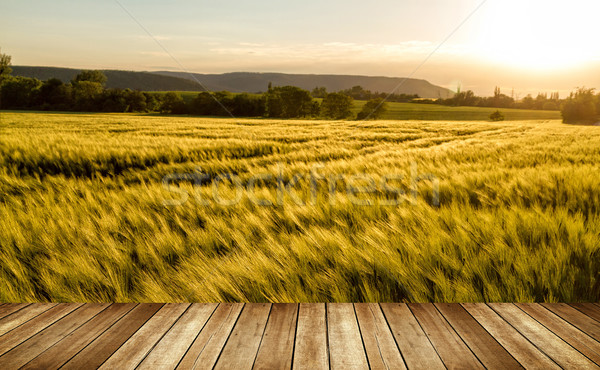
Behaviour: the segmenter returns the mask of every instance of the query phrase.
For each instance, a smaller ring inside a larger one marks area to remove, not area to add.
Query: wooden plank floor
[[[15,304],[0,304],[0,369],[56,369],[60,368],[151,369],[290,369],[359,369],[532,368],[600,368],[600,305],[596,303],[564,304],[514,304],[510,303],[474,304],[251,304],[233,303],[211,304]]]

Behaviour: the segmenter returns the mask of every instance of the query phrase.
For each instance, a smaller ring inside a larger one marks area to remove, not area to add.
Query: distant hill
[[[153,73],[115,70],[103,70],[107,78],[106,86],[109,88],[128,88],[136,90],[149,91],[201,91],[202,89],[194,82],[187,79]],[[37,78],[41,80],[46,80],[52,78],[57,78],[65,82],[71,81],[81,70],[68,68],[46,67],[22,66],[11,66],[13,71],[11,75]]]
[[[293,85],[304,89],[311,90],[316,87],[326,87],[328,91],[337,91],[350,88],[357,85],[373,92],[391,92],[404,78],[343,75],[292,74],[276,73],[265,73],[236,72],[221,74],[192,74],[209,89],[214,91],[225,90],[233,92],[265,92],[270,81],[275,86]],[[407,79],[396,91],[396,93],[416,94],[425,98],[445,98],[453,96],[454,92],[448,89],[434,85],[425,80],[419,79]],[[161,71],[152,73],[189,79],[194,79],[189,74],[182,72],[175,72]]]
[[[204,91],[193,78],[201,82],[208,90],[215,91],[248,92],[253,93],[266,91],[270,81],[275,86],[293,85],[304,89],[311,90],[316,87],[324,87],[329,91],[337,91],[350,88],[357,85],[373,92],[390,92],[404,79],[400,78],[342,75],[324,75],[238,72],[221,74],[193,74],[193,77],[186,73],[165,71],[157,72],[144,72],[113,70],[103,70],[107,78],[106,87],[111,88],[127,88],[146,91]],[[12,66],[13,74],[17,76],[32,77],[44,80],[51,78],[57,78],[65,82],[71,81],[81,70],[68,68],[28,66]],[[416,94],[425,98],[446,98],[452,96],[453,92],[448,89],[434,85],[425,80],[419,79],[408,79],[397,89],[396,93]]]

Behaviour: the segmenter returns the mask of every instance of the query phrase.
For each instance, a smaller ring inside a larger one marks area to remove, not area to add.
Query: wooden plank
[[[330,355],[330,364],[332,369],[361,369],[368,368],[368,363],[359,328],[353,304],[349,303],[334,303],[332,304],[327,304],[327,313],[328,335]]]
[[[19,326],[55,306],[57,305],[53,303],[51,304],[35,304],[29,305],[0,320],[0,336]]]
[[[45,311],[33,318],[0,337],[0,355],[2,355],[52,324],[82,306],[82,304],[69,303],[56,305]]]
[[[293,364],[293,369],[329,369],[329,364],[327,338],[326,308],[324,303],[317,303],[313,304],[305,303],[301,303],[299,307],[298,319]]]
[[[442,361],[447,368],[460,368],[464,367],[476,369],[478,368],[483,369],[483,366],[467,346],[439,312],[432,303],[426,303],[422,304],[408,304],[409,307],[431,342],[442,360]]]
[[[406,367],[396,343],[379,305],[374,303],[357,303],[354,306],[370,368],[373,369],[406,369]]]
[[[600,307],[592,303],[574,303],[570,305],[595,320],[600,322]]]
[[[140,369],[174,369],[179,363],[218,305],[216,304],[204,304],[199,303],[191,305],[188,309],[157,344],[139,366]]]
[[[595,367],[592,362],[542,325],[511,303],[490,303],[489,306],[526,337],[531,342],[543,351],[558,364],[564,368],[582,368]]]
[[[526,368],[543,369],[561,369],[553,361],[531,343],[508,323],[488,306],[480,303],[464,303],[462,305],[478,323],[504,347],[520,364]]]
[[[251,369],[255,360],[266,325],[271,307],[271,304],[263,303],[261,304],[246,304],[229,338],[226,343],[216,364],[214,369],[234,369],[238,370]]]
[[[515,359],[459,304],[444,303],[442,304],[435,304],[436,307],[466,344],[482,363],[486,368],[499,369],[510,369],[523,368]]]
[[[0,319],[1,319],[26,307],[30,305],[30,303],[9,303],[5,304],[0,305]]]
[[[108,307],[110,304],[86,304],[69,315],[67,315],[50,326],[38,333],[0,357],[0,368],[8,369],[21,367],[41,353],[62,339],[89,320]]]
[[[174,304],[170,303],[165,305],[153,316],[132,336],[114,353],[103,363],[100,369],[135,369],[163,336],[187,309],[189,308],[190,304]]]
[[[124,343],[161,308],[164,304],[140,304],[133,309],[86,347],[64,365],[61,369],[72,369],[97,368],[101,365]]]
[[[52,368],[57,369],[93,341],[100,335],[107,330],[122,317],[134,308],[137,304],[131,304],[115,303],[101,312],[89,321],[68,335],[63,339],[25,365],[23,369],[48,369]]]
[[[178,366],[179,369],[190,369],[195,368],[212,369],[217,361],[222,350],[244,306],[242,303],[221,303],[217,308],[200,333],[196,338]]]
[[[296,325],[298,313],[298,304],[283,304],[273,304],[271,310],[265,331],[258,352],[253,369],[291,369],[294,350],[294,344],[296,332]]]
[[[412,313],[406,304],[386,303],[380,304],[390,328],[407,366],[409,368],[445,369],[444,365],[425,333]]]
[[[598,365],[600,365],[600,342],[596,341],[548,310],[538,304],[529,303],[517,304],[517,306],[554,333],[556,335],[576,349]]]
[[[543,303],[542,305],[563,319],[595,339],[600,342],[600,323],[578,310],[564,303]]]

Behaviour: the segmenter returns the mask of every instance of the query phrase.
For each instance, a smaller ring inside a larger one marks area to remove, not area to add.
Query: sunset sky
[[[189,72],[216,73],[238,71],[377,75],[406,77],[480,4],[482,0],[386,0],[372,1],[340,0],[290,2],[262,0],[248,1],[148,1],[134,0],[104,1],[64,1],[3,0],[0,5],[0,48],[13,57],[13,64],[89,68],[140,70],[179,70],[177,63],[122,9],[119,3],[171,53]],[[597,37],[600,3],[589,1],[547,1],[487,0],[429,60],[413,77],[426,79],[433,83],[455,89],[458,84],[479,94],[490,95],[497,84],[507,93],[514,88],[517,96],[540,91],[560,90],[563,95],[577,86],[600,87],[600,44]]]

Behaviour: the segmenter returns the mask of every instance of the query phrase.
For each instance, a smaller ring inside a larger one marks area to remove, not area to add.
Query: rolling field
[[[549,120],[556,120],[561,119],[560,111],[549,111],[518,109],[480,107],[472,107],[464,106],[456,107],[433,104],[399,103],[394,102],[387,102],[387,112],[383,115],[382,119],[393,120],[437,120],[446,121],[450,120],[479,121],[488,121],[491,113],[500,110],[507,121],[534,120],[538,119]],[[355,101],[352,110],[354,118],[366,102],[364,101]]]
[[[566,126],[555,120],[510,121],[497,123],[472,121],[329,121],[227,119],[118,114],[61,114],[1,112],[0,129],[0,301],[115,301],[119,302],[238,301],[262,302],[363,301],[467,302],[472,301],[597,301],[600,297],[600,127]]]

